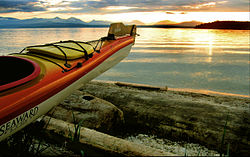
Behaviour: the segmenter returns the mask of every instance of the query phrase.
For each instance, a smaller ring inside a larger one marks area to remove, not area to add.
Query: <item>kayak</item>
[[[0,142],[45,114],[55,106],[57,105],[74,91],[112,67],[118,63],[128,55],[135,41],[136,31],[136,26],[134,25],[126,26],[121,23],[112,23],[109,28],[108,35],[97,40],[85,42],[69,40],[41,45],[28,46],[19,53],[15,53],[4,56],[0,56],[0,65],[1,69],[0,82]]]

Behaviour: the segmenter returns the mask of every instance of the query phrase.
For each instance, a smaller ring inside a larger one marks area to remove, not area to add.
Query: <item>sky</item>
[[[115,22],[129,22],[137,20],[147,24],[151,24],[160,21],[168,20],[176,22],[190,21],[194,20],[204,22],[210,22],[218,20],[250,21],[249,0],[0,0],[0,16],[5,17],[12,17],[21,19],[38,18],[51,18],[58,17],[66,19],[72,17],[78,18],[86,22],[94,20],[99,20]]]

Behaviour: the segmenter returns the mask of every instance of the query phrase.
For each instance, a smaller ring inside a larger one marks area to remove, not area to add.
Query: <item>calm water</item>
[[[139,28],[137,32],[141,35],[137,39],[132,51],[128,57],[116,66],[98,77],[97,80],[116,81],[120,81],[170,87],[175,88],[205,90],[212,91],[245,95],[249,95],[249,31],[233,30],[211,30],[189,29],[169,29],[147,28]],[[4,55],[9,53],[21,51],[26,46],[37,44],[41,44],[63,40],[93,40],[106,35],[108,28],[45,28],[43,29],[0,29],[0,55]]]

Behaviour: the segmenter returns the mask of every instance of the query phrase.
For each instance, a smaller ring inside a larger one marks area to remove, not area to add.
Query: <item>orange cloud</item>
[[[188,9],[199,9],[208,8],[212,8],[216,6],[216,4],[220,4],[225,3],[228,1],[224,1],[220,2],[211,2],[198,4],[192,5],[187,5],[183,6],[183,8]]]
[[[168,11],[167,10],[166,14],[175,14],[175,13]]]

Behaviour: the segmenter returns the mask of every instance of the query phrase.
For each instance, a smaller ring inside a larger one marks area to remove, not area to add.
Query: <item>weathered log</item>
[[[123,112],[115,106],[109,102],[106,101],[98,98],[89,94],[84,94],[84,93],[80,91],[76,91],[68,97],[62,102],[57,106],[52,109],[47,115],[54,118],[63,120],[67,122],[77,124],[82,123],[82,126],[92,129],[94,129],[103,132],[109,132],[122,125],[124,118],[123,120]]]
[[[114,84],[97,82],[92,82],[80,89],[80,90],[91,94],[110,102],[115,105],[123,111],[125,122],[129,126],[129,129],[140,129],[149,130],[153,133],[159,136],[170,138],[177,140],[184,140],[201,144],[211,149],[219,151],[223,150],[225,152],[227,148],[227,144],[230,144],[230,150],[231,154],[244,155],[250,155],[250,103],[249,98],[244,98],[228,96],[210,95],[197,93],[170,91],[153,91],[141,90],[131,87],[120,87]],[[225,137],[223,142],[222,139],[225,130]]]
[[[160,90],[165,91],[169,90],[168,89],[168,88],[167,86],[163,87],[151,86],[152,85],[138,84],[133,83],[119,82],[114,82],[117,86],[124,87],[130,87],[134,88],[139,89],[150,91],[162,91]]]
[[[81,127],[80,130],[80,135],[79,142],[92,147],[97,148],[98,148],[107,152],[112,152],[119,155],[132,156],[176,156],[176,154],[169,153],[164,151],[153,148],[139,144],[127,141],[126,140],[115,137],[83,127]],[[70,123],[60,120],[46,116],[41,119],[46,123],[46,127],[45,129],[53,133],[59,134],[67,138],[70,138],[70,131],[75,131],[74,124]]]

